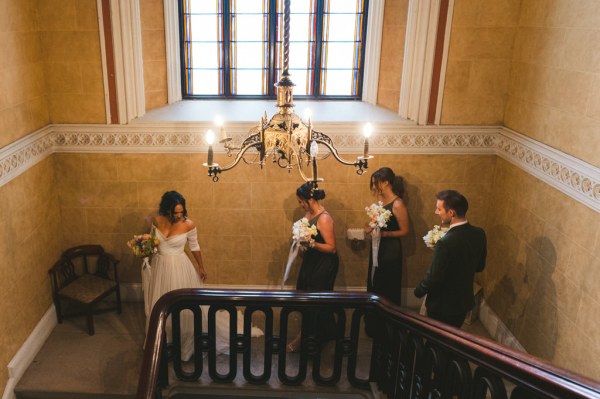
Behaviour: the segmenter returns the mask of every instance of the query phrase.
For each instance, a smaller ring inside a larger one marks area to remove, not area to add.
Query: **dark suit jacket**
[[[487,252],[487,245],[485,232],[480,228],[471,225],[467,223],[450,229],[444,237],[438,241],[435,247],[432,263],[425,277],[417,286],[414,292],[417,297],[422,297],[427,294],[426,304],[428,311],[442,315],[456,315],[465,314],[474,307],[473,287],[474,273],[484,270]]]

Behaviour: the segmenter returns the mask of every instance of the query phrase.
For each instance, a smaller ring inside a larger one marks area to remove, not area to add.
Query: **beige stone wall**
[[[40,37],[37,30],[39,25],[36,10],[38,2],[33,0],[5,1],[0,2],[0,123],[0,148],[47,124],[49,119],[44,78],[44,68]]]
[[[519,18],[520,0],[497,1],[493,0],[455,0],[449,48],[441,118],[441,124],[451,125],[455,124],[478,125],[499,125],[503,123],[504,109],[507,95],[513,43]]]
[[[568,369],[576,371],[597,379],[600,374],[600,322],[598,318],[600,311],[600,219],[599,214],[508,163],[498,159],[488,213],[489,260],[484,276],[484,294],[491,307],[529,352]]]
[[[38,29],[45,81],[50,120],[53,123],[106,123],[105,103],[98,21],[97,0],[69,0],[65,1],[43,0],[35,2],[39,23]]]
[[[61,220],[54,183],[53,164],[52,158],[47,158],[14,180],[0,187],[0,196],[2,203],[0,210],[0,256],[0,276],[0,302],[4,304],[0,309],[0,366],[0,387],[4,387],[8,377],[6,366],[22,345],[52,303],[50,283],[47,272],[62,251],[60,226]]]
[[[509,95],[506,110],[505,125],[526,135],[592,164],[600,167],[598,124],[600,120],[600,18],[598,3],[591,1],[578,1],[574,2],[558,1],[528,0],[523,3],[513,57]]]
[[[399,108],[399,103],[404,53],[404,45],[406,32],[408,5],[408,0],[389,0],[385,2],[381,50],[377,105],[391,110],[397,112]]]
[[[245,285],[278,285],[289,249],[292,223],[303,216],[295,197],[295,191],[302,181],[296,171],[288,172],[270,165],[261,171],[258,167],[241,165],[221,175],[221,180],[214,184],[206,175],[206,170],[200,166],[206,155],[176,154],[55,154],[57,187],[63,218],[61,224],[67,246],[98,241],[122,260],[123,281],[136,282],[140,281],[139,264],[131,255],[124,243],[134,235],[148,230],[147,219],[157,208],[161,195],[168,190],[177,190],[186,197],[190,217],[198,226],[203,256],[211,283]],[[463,191],[473,203],[471,214],[474,223],[483,225],[495,156],[380,155],[375,158],[367,175],[358,177],[352,167],[345,167],[332,160],[324,161],[320,169],[327,181],[321,185],[327,194],[324,204],[334,218],[341,263],[336,286],[365,286],[368,261],[368,246],[354,252],[345,238],[347,228],[364,226],[366,219],[364,207],[373,202],[368,186],[370,172],[385,164],[407,178],[407,202],[413,226],[410,236],[404,239],[406,261],[404,286],[414,286],[423,275],[431,257],[431,251],[426,249],[420,238],[438,221],[433,213],[436,191],[450,187]],[[219,154],[215,161],[225,163],[231,159]]]
[[[167,104],[167,91],[165,33],[163,0],[140,0],[140,12],[142,36],[142,45],[144,76],[144,86],[146,111],[156,108],[158,108]]]

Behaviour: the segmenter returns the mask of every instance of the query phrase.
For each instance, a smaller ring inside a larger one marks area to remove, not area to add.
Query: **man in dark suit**
[[[439,215],[443,225],[449,225],[449,229],[443,238],[436,243],[431,265],[425,277],[417,286],[414,291],[415,296],[420,298],[427,294],[426,303],[427,315],[432,318],[460,328],[467,314],[474,306],[473,286],[474,274],[484,270],[487,252],[486,235],[482,229],[471,225],[466,218],[466,213],[468,209],[468,201],[462,194],[453,190],[438,192],[435,213]]]

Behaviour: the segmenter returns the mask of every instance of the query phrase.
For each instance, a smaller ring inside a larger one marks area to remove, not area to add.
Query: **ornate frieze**
[[[376,135],[370,139],[371,153],[379,154],[496,154],[595,210],[600,212],[600,169],[503,127],[448,127],[414,126],[389,124],[378,126]],[[3,185],[54,152],[143,153],[204,153],[207,148],[202,132],[206,131],[209,125],[195,124],[173,125],[145,124],[115,125],[50,125],[0,150],[0,185]],[[351,154],[363,152],[363,138],[355,124],[340,124],[328,123],[316,128],[330,136],[339,152]],[[247,125],[239,123],[228,126],[228,133],[235,144],[240,144],[248,135]],[[215,146],[215,153],[223,150],[221,146]]]

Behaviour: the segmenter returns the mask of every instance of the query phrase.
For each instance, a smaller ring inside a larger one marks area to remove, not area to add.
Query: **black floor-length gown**
[[[373,253],[371,248],[370,255],[369,264],[367,288],[369,292],[375,293],[399,305],[401,301],[402,273],[402,246],[400,237],[381,237],[378,252],[378,265],[373,273]],[[386,227],[381,228],[381,232],[388,231],[396,231],[400,230],[399,223],[392,211],[393,205],[400,198],[397,198],[383,207],[392,213]],[[379,328],[377,322],[371,317],[367,317],[367,334],[372,337],[374,332]]]
[[[312,291],[332,291],[339,266],[339,259],[337,253],[328,253],[322,252],[314,248],[309,248],[305,251],[299,274],[296,287],[297,290]],[[335,337],[336,324],[333,313],[322,310],[312,311],[306,313],[307,319],[304,328],[310,334],[315,334],[317,339],[321,342],[325,342]],[[318,234],[315,238],[315,242],[324,244],[325,242],[319,230],[317,229]],[[309,221],[310,225],[316,225],[318,218],[325,212],[322,212]]]

